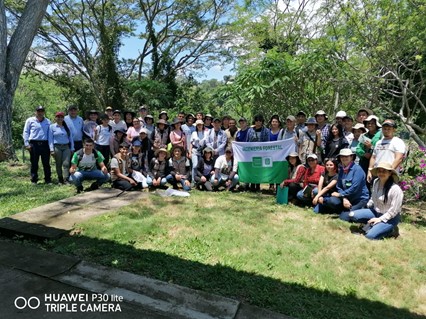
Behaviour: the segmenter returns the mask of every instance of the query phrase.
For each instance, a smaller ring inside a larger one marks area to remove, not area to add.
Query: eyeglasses
[[[316,161],[316,159],[315,159],[311,158],[306,160],[309,162],[314,161]]]

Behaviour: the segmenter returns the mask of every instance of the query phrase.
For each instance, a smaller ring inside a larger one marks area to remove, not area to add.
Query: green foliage
[[[34,73],[26,72],[21,76],[17,90],[16,89],[13,105],[13,120],[12,124],[13,140],[15,147],[17,147],[23,144],[22,135],[23,126],[27,118],[34,115],[35,106],[42,105],[46,108],[46,117],[52,120],[56,111],[65,111],[67,101],[65,95],[66,91],[64,89],[57,85],[55,81],[49,79]]]
[[[150,107],[152,111],[156,110],[167,109],[173,108],[174,104],[174,97],[172,93],[166,84],[160,81],[156,80],[152,80],[148,78],[144,78],[139,81],[135,79],[129,80],[126,84],[126,89],[128,97],[128,104],[134,106],[129,108],[136,109],[139,105],[146,104]]]

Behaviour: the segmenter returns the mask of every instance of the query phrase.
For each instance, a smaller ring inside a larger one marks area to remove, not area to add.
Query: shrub
[[[405,201],[417,201],[426,200],[426,148],[420,146],[413,147],[413,145],[409,145],[410,152],[403,165],[404,172],[401,176],[400,186],[404,192],[404,197]]]

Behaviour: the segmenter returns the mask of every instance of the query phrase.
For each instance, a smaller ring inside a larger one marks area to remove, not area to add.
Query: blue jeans
[[[400,221],[400,213],[390,220],[386,222],[381,222],[374,225],[371,229],[366,232],[365,237],[369,239],[376,240],[386,237],[391,234],[395,226],[397,226]],[[366,209],[352,210],[354,215],[351,218],[349,211],[340,213],[340,219],[351,222],[357,222],[366,224],[371,218],[380,217],[381,215],[372,208],[364,208]]]
[[[304,205],[312,205],[312,203],[313,197],[304,197],[304,188],[299,191],[298,191],[296,196],[299,201]],[[314,197],[317,193],[318,195],[318,189],[316,186],[313,190]]]
[[[153,181],[152,177],[148,176],[146,177],[146,181],[148,185],[148,186],[152,187],[153,185]],[[164,186],[167,182],[166,178],[164,177],[162,177],[160,182],[160,186]]]
[[[226,182],[228,178],[228,175],[224,175],[220,173],[219,174],[219,178],[217,180],[213,174],[210,179],[211,184],[215,187],[224,186],[226,185]],[[231,188],[235,188],[239,181],[239,176],[236,174],[232,177],[230,189]],[[214,181],[216,180],[217,182]]]
[[[72,184],[73,184],[78,188],[82,187],[82,182],[85,180],[95,180],[99,187],[100,186],[104,183],[108,181],[110,178],[110,174],[104,174],[101,170],[95,169],[96,170],[88,171],[78,171],[73,174],[70,175],[69,180]]]
[[[182,177],[180,181],[177,181],[173,175],[170,174],[166,176],[167,183],[168,182],[175,188],[177,187],[177,183],[180,183],[182,186],[183,190],[188,191],[192,190],[191,189],[191,187],[186,185],[185,182],[187,179]]]
[[[324,197],[324,203],[322,204],[318,204],[318,209],[316,206],[314,210],[315,213],[336,214],[343,214],[346,210],[343,205],[343,199],[340,197],[328,196],[330,197]],[[365,207],[368,201],[369,200],[362,200],[357,203],[352,203],[351,211],[357,210],[361,209]],[[316,208],[319,211],[315,211]]]

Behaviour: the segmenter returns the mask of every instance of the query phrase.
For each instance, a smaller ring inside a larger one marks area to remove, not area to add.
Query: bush
[[[413,146],[412,143],[409,147],[409,154],[405,161],[403,165],[404,173],[401,177],[400,186],[404,192],[404,197],[405,201],[417,201],[426,200],[426,148],[417,146]]]

